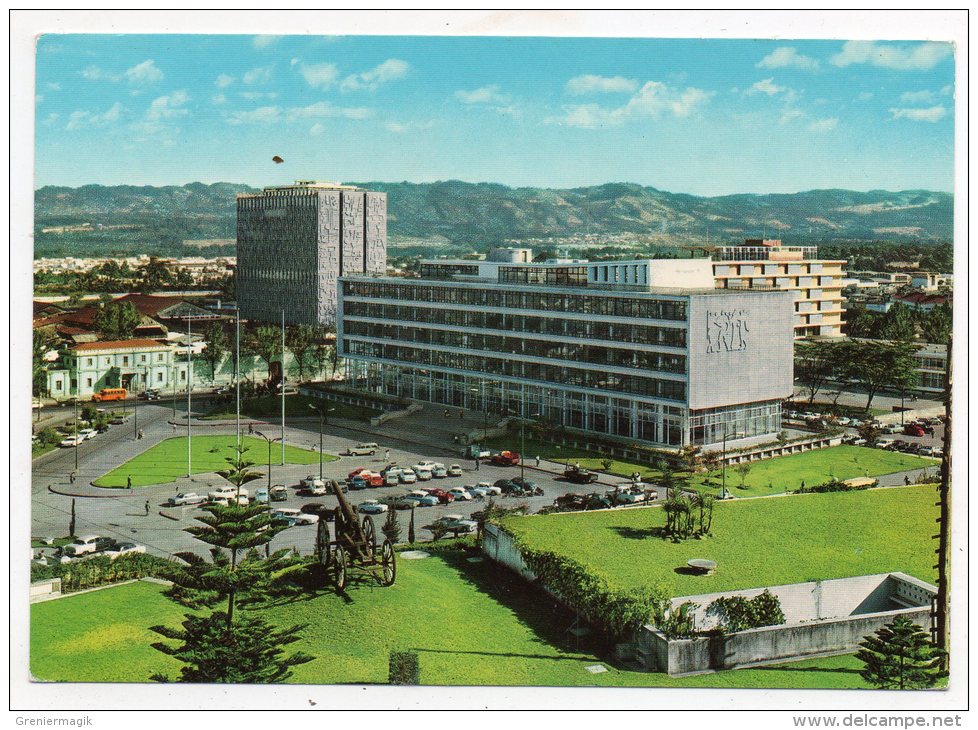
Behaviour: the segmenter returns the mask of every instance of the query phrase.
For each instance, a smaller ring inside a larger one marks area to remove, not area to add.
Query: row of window
[[[395,344],[354,341],[345,341],[345,352],[350,355],[370,357],[408,364],[436,366],[479,373],[555,383],[566,386],[623,392],[680,401],[684,401],[686,397],[686,384],[682,382],[663,380],[635,375],[622,375],[528,362],[515,358],[477,355],[430,350]]]
[[[684,328],[645,326],[631,323],[621,324],[599,321],[563,319],[471,310],[435,308],[348,301],[344,305],[344,327],[348,329],[352,317],[367,317],[384,321],[417,322],[423,324],[456,326],[532,334],[542,334],[585,339],[685,348],[687,343],[687,334]]]
[[[499,273],[499,282],[504,283],[539,284],[565,286],[585,286],[588,280],[586,268],[582,266],[566,267],[543,267],[525,266],[523,267],[501,267]]]
[[[97,367],[96,360],[99,360],[98,356],[84,357],[86,367]],[[138,363],[148,363],[152,361],[147,358],[152,358],[152,354],[140,354],[138,357]],[[165,353],[156,353],[155,362],[165,362]],[[128,355],[122,355],[122,366],[128,366],[130,358]],[[112,366],[112,357],[108,356],[103,358],[104,365],[108,366]],[[76,355],[77,360],[83,359]],[[137,356],[133,355],[134,362]]]
[[[481,306],[592,314],[611,316],[685,321],[687,315],[686,301],[663,300],[633,297],[600,296],[566,292],[545,292],[503,291],[487,288],[440,286],[388,282],[346,281],[344,285],[344,297],[367,297],[400,301],[453,303],[463,306]]]
[[[344,335],[359,336],[429,345],[436,345],[516,355],[565,360],[603,366],[613,366],[674,373],[686,373],[686,358],[682,355],[614,348],[610,347],[534,340],[521,336],[514,337],[401,326],[394,324],[379,324],[347,320],[344,327]]]

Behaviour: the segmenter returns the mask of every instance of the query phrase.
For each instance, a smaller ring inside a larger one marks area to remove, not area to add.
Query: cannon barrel
[[[340,483],[334,479],[329,481],[333,490],[337,498],[340,512],[344,523],[353,534],[351,536],[358,542],[365,542],[365,536],[363,533],[362,527],[358,522],[356,513],[344,496]]]

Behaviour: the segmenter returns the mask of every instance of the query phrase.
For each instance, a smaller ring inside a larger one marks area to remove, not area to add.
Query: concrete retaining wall
[[[62,583],[60,578],[54,578],[52,579],[44,580],[31,583],[29,597],[30,602],[40,601],[58,597],[61,595],[61,589]]]
[[[402,410],[391,411],[387,411],[378,416],[373,417],[369,420],[372,426],[378,426],[390,420],[407,416],[417,412],[423,410],[423,406],[419,404],[415,403]]]
[[[508,567],[521,575],[526,579],[531,581],[536,580],[536,575],[529,570],[512,536],[494,525],[486,523],[483,536],[482,550],[490,558]]]

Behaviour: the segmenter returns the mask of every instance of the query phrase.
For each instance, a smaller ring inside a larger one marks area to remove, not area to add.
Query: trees
[[[913,388],[916,382],[916,373],[913,358],[914,346],[906,343],[896,343],[892,344],[870,341],[844,342],[845,375],[864,389],[867,394],[867,402],[865,408],[869,410],[874,397],[879,390],[887,388],[902,392]]]
[[[876,442],[882,434],[882,430],[880,426],[869,421],[865,421],[858,427],[857,431],[860,437],[866,441],[868,446],[875,446]]]
[[[867,310],[863,305],[857,304],[846,310],[846,317],[844,326],[847,336],[855,338],[869,338],[874,336],[876,316]]]
[[[922,316],[921,321],[922,336],[925,342],[948,345],[951,335],[953,320],[953,311],[949,302],[944,303]]]
[[[260,358],[265,362],[266,367],[270,372],[272,360],[281,354],[281,334],[278,328],[270,326],[259,326],[246,331],[242,340],[242,344],[247,352]]]
[[[750,472],[752,467],[751,463],[747,461],[736,464],[734,469],[740,477],[740,488],[745,488],[746,479]]]
[[[397,544],[400,539],[401,533],[401,529],[396,509],[391,508],[387,511],[385,521],[381,529],[382,534],[393,544]]]
[[[216,321],[209,324],[205,330],[204,334],[205,340],[207,345],[202,354],[205,361],[209,364],[212,374],[212,380],[216,378],[216,370],[225,357],[228,353],[230,345],[229,339],[221,323]]]
[[[186,565],[174,566],[168,576],[174,583],[165,596],[190,609],[213,608],[226,600],[226,607],[206,615],[186,614],[180,629],[154,625],[150,630],[168,639],[180,642],[177,646],[162,642],[151,644],[154,648],[184,662],[178,682],[260,683],[277,682],[289,677],[293,666],[311,661],[313,657],[297,652],[285,657],[282,647],[297,641],[304,626],[298,625],[281,629],[254,615],[235,616],[237,605],[260,604],[276,589],[287,589],[290,577],[305,567],[285,549],[263,559],[256,548],[268,544],[282,528],[272,524],[266,504],[255,503],[248,505],[206,505],[197,520],[202,523],[185,529],[211,547],[211,562],[190,551],[176,554]],[[251,470],[252,462],[245,460],[241,450],[227,459],[229,468],[219,473],[225,480],[239,488],[263,476]],[[153,675],[152,680],[164,682],[170,679],[164,675]]]
[[[170,287],[174,282],[174,276],[166,262],[155,257],[150,257],[149,262],[137,269],[136,273],[140,280],[140,289],[143,291],[150,291]]]
[[[916,336],[916,327],[914,313],[907,305],[901,302],[895,302],[881,318],[874,333],[875,338],[904,342],[912,342]]]
[[[47,393],[47,362],[44,357],[55,345],[55,339],[48,333],[35,329],[33,333],[32,354],[32,396],[40,396]]]
[[[795,345],[794,356],[795,377],[805,386],[809,393],[809,403],[813,403],[815,397],[819,391],[835,374],[838,349],[836,342],[820,341],[804,341]]]
[[[691,474],[696,472],[702,464],[703,458],[702,448],[694,444],[688,444],[680,449],[678,457],[681,468]]]
[[[307,356],[312,354],[320,337],[319,328],[311,325],[302,324],[300,325],[287,327],[285,338],[287,348],[291,351],[296,360],[300,381],[304,379],[304,373]]]
[[[872,636],[866,636],[855,656],[865,664],[860,674],[866,681],[882,689],[917,689],[931,687],[948,674],[943,667],[943,659],[946,653],[934,645],[924,631],[905,616],[901,616],[880,629]]]
[[[97,311],[93,320],[93,326],[103,339],[110,340],[125,340],[131,338],[134,331],[141,321],[141,315],[134,305],[128,302],[114,302],[104,305]]]

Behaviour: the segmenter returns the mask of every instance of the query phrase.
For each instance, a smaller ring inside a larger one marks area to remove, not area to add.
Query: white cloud
[[[334,64],[328,63],[313,65],[300,64],[300,71],[308,84],[313,87],[326,89],[336,81],[339,72]]]
[[[265,66],[252,69],[243,74],[242,80],[247,85],[268,83],[271,79],[272,73],[272,66]]]
[[[216,105],[221,105],[227,103],[227,97],[223,94],[217,94],[212,97],[212,103]]]
[[[47,90],[54,91],[59,91],[62,89],[59,83],[49,82],[45,85]]]
[[[581,95],[593,93],[633,93],[638,87],[637,80],[624,78],[620,76],[604,77],[598,75],[587,74],[571,78],[567,83],[566,88],[567,92],[576,95]]]
[[[222,89],[227,87],[235,81],[235,77],[222,73],[216,78],[215,83],[217,87]]]
[[[123,75],[118,73],[110,72],[93,65],[90,65],[81,72],[82,77],[89,81],[98,81],[117,82],[122,80]]]
[[[857,96],[857,101],[865,101],[873,98],[874,96],[873,92],[860,92]]]
[[[55,124],[60,117],[59,113],[49,113],[45,119],[41,122],[46,126],[51,126]]]
[[[180,108],[189,101],[189,97],[187,93],[182,91],[176,91],[169,95],[156,98],[150,105],[145,115],[146,121],[157,121],[185,116],[189,114],[189,109]]]
[[[787,87],[779,86],[773,83],[773,76],[755,83],[744,93],[748,95],[754,95],[759,93],[763,93],[769,96],[773,96],[778,94],[787,90]]]
[[[324,100],[304,107],[296,107],[288,110],[288,117],[289,121],[300,119],[329,118],[341,117],[351,119],[365,119],[372,115],[372,110],[367,108],[351,108],[337,107]]]
[[[238,111],[231,114],[227,121],[232,124],[263,124],[275,122],[281,119],[281,108],[277,106],[264,106],[251,111]]]
[[[926,42],[915,45],[901,45],[881,44],[871,41],[848,41],[843,46],[842,50],[829,60],[834,65],[843,67],[853,64],[868,63],[874,66],[902,71],[916,71],[929,70],[953,53],[951,43]]]
[[[820,133],[823,132],[827,132],[836,129],[838,122],[838,118],[827,118],[825,119],[815,120],[808,125],[808,131]]]
[[[893,119],[899,119],[904,118],[913,121],[921,121],[935,123],[947,115],[947,110],[943,105],[939,105],[926,108],[893,108],[889,109]]]
[[[352,74],[343,80],[340,87],[342,91],[351,91],[365,89],[373,91],[381,84],[396,80],[405,76],[410,68],[409,64],[403,60],[391,58],[385,61],[374,68],[359,74]]]
[[[125,70],[125,78],[132,84],[139,85],[157,82],[163,79],[164,75],[162,71],[157,67],[152,59],[150,59]]]
[[[240,97],[248,100],[273,99],[277,98],[277,92],[239,92]]]
[[[107,111],[100,113],[94,113],[87,111],[78,111],[72,112],[69,116],[69,120],[66,126],[66,130],[73,131],[89,126],[104,126],[113,122],[118,121],[124,108],[122,107],[121,103],[115,102]]]
[[[385,128],[389,131],[399,134],[407,133],[413,131],[430,129],[435,123],[430,120],[425,122],[408,122],[404,123],[396,122],[389,122],[385,124]]]
[[[496,84],[478,88],[471,91],[461,90],[455,92],[455,98],[466,104],[478,104],[505,103],[509,100],[508,96],[499,93],[499,88]]]
[[[319,136],[323,133],[324,129],[323,125],[317,122],[311,126],[308,133],[312,136]]]
[[[800,110],[791,108],[792,109],[785,109],[782,113],[779,122],[782,126],[795,120],[806,116]]]
[[[791,67],[809,70],[817,70],[819,67],[819,62],[813,58],[799,54],[795,48],[791,47],[779,47],[769,54],[756,64],[756,68],[776,68]]]
[[[280,39],[280,36],[272,35],[258,35],[253,38],[253,44],[256,49],[264,49],[269,47],[275,43]]]
[[[576,105],[564,107],[564,114],[560,116],[552,116],[544,119],[545,123],[586,128],[595,128],[605,126],[617,126],[629,121],[650,118],[656,120],[665,115],[681,118],[688,117],[708,101],[714,94],[694,87],[688,87],[681,90],[656,81],[648,81],[624,106],[608,109],[594,104]]]
[[[903,103],[913,104],[926,103],[932,101],[934,97],[933,92],[926,90],[915,92],[904,92],[900,97],[900,101]]]

